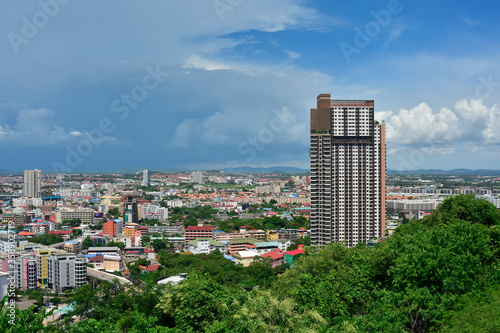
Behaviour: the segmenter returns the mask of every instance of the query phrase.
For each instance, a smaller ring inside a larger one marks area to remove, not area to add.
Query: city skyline
[[[266,1],[208,1],[197,6],[169,1],[138,4],[131,1],[108,3],[44,0],[31,3],[0,3],[0,86],[0,145],[3,170],[42,169],[44,173],[126,170],[208,170],[242,167],[290,166],[308,169],[309,109],[318,93],[331,92],[333,98],[377,100],[376,118],[386,123],[387,167],[394,170],[425,169],[496,169],[499,160],[500,96],[500,67],[495,56],[500,48],[495,27],[497,2],[455,3],[451,9],[448,1],[386,1],[346,3],[292,0]]]

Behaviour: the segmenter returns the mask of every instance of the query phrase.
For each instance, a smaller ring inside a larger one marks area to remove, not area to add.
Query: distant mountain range
[[[255,167],[244,166],[237,168],[228,168],[220,170],[229,173],[249,173],[249,174],[253,173],[276,174],[297,174],[308,173],[311,171],[308,169],[303,169],[295,167],[286,167],[282,166],[268,167],[267,168],[261,167]]]
[[[433,169],[406,170],[402,171],[398,170],[388,169],[387,172],[388,175],[435,175],[450,176],[454,175],[459,176],[500,176],[500,170],[482,169],[470,170],[472,169],[455,169],[451,170]],[[238,168],[227,168],[220,170],[227,173],[256,174],[307,174],[311,170],[294,167],[277,166],[271,167],[257,167],[243,166]],[[137,173],[138,171],[132,168],[128,169],[125,168],[120,170],[115,170],[83,172],[82,173],[92,174],[99,173],[105,174],[118,173]],[[0,175],[17,174],[22,175],[24,170],[13,171],[0,169]],[[161,170],[168,172],[179,172],[182,170]],[[72,173],[80,173],[78,170]],[[183,170],[187,172],[191,171]]]
[[[467,169],[455,169],[451,170],[433,169],[405,170],[406,171],[387,169],[387,175],[437,175],[450,176],[454,175],[459,176],[463,175],[476,176],[500,176],[500,170],[480,169],[475,170]],[[280,174],[296,174],[309,173],[310,169],[305,169],[293,167],[285,167],[279,166],[263,168],[264,167],[254,167],[245,166],[233,169],[231,168],[227,168],[221,171],[232,173],[257,173]]]

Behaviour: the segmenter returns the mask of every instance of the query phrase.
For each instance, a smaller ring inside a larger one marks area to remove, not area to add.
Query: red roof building
[[[273,268],[282,264],[283,264],[284,258],[284,254],[276,251],[272,251],[259,256],[262,258],[269,258],[271,261],[271,267]]]
[[[142,265],[138,266],[142,269],[147,272],[156,271],[161,266],[157,264],[155,265],[148,265],[147,267]]]
[[[185,231],[185,241],[186,245],[189,241],[199,238],[212,238],[213,240],[213,235],[214,229],[208,226],[189,226]]]
[[[23,231],[22,231],[18,233],[18,236],[22,236],[31,237],[35,236],[35,233]]]

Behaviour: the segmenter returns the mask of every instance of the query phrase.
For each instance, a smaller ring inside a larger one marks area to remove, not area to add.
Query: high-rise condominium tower
[[[191,177],[190,178],[192,183],[196,183],[201,184],[203,183],[203,173],[200,171],[195,171],[191,173]]]
[[[150,186],[150,179],[149,170],[143,170],[143,175],[142,186]]]
[[[321,246],[331,242],[344,242],[350,247],[384,235],[385,231],[385,174],[386,170],[385,141],[385,126],[374,120],[374,100],[330,100],[330,94],[322,94],[317,97],[317,108],[311,110],[311,144],[310,148],[311,170],[311,242]]]
[[[24,179],[23,196],[28,197],[36,198],[41,196],[41,171],[37,169],[33,170],[25,170],[24,173]]]

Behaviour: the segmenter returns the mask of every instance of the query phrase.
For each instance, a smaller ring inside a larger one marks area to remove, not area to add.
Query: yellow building
[[[259,258],[259,254],[257,252],[248,250],[246,251],[239,251],[232,255],[235,259],[235,264],[240,264],[246,267],[250,266],[254,261],[256,257]]]
[[[125,237],[135,238],[136,234],[137,231],[141,232],[140,231],[137,225],[128,225],[123,228],[123,235],[127,236]]]
[[[120,202],[121,197],[119,196],[102,196],[101,199],[101,204],[107,206],[113,206],[117,207],[119,206],[121,201]]]
[[[110,255],[104,255],[103,258],[103,269],[108,272],[119,271],[121,270],[121,258],[120,256]]]
[[[272,240],[276,240],[279,239],[279,233],[277,231],[267,230],[266,231],[266,236],[268,241]]]
[[[51,254],[56,253],[61,253],[65,255],[66,251],[59,250],[51,248],[40,248],[34,250],[34,253],[37,265],[37,280],[38,278],[37,287],[47,286],[48,272],[48,265],[47,260]]]

